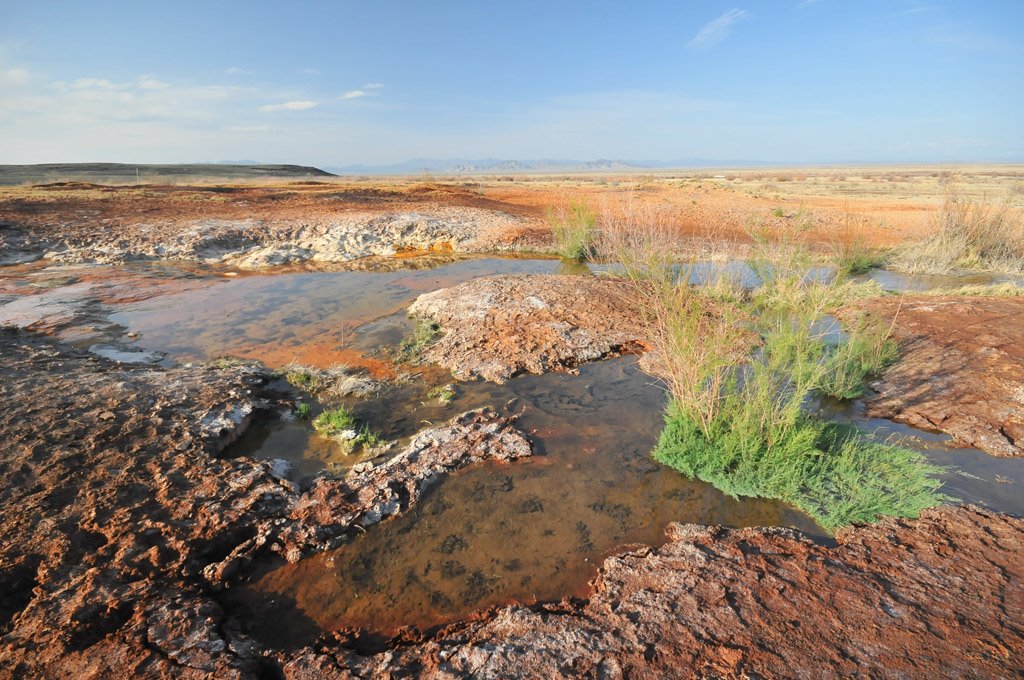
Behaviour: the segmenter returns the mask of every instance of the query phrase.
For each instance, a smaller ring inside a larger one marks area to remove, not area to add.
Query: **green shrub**
[[[872,441],[806,411],[820,393],[849,399],[860,394],[867,380],[895,358],[897,349],[887,324],[864,315],[833,338],[824,325],[829,311],[853,299],[877,294],[877,286],[824,276],[815,269],[813,256],[791,238],[783,242],[758,241],[752,266],[763,283],[751,293],[724,295],[716,289],[688,285],[686,277],[670,276],[660,261],[630,253],[627,261],[655,262],[655,266],[625,267],[643,301],[652,368],[665,382],[671,396],[665,429],[653,454],[656,459],[689,476],[709,482],[729,495],[779,498],[807,512],[829,531],[845,524],[872,521],[879,515],[915,516],[923,508],[941,502],[935,468],[913,451]]]
[[[672,403],[666,418],[666,426],[653,453],[655,459],[692,478],[707,482],[731,496],[774,498],[787,502],[808,513],[828,532],[846,525],[874,521],[880,516],[917,517],[920,511],[944,500],[936,476],[941,470],[926,463],[920,454],[896,446],[868,441],[863,436],[801,414],[765,438],[756,421],[760,418],[759,406],[745,407],[741,401],[725,409],[707,436],[696,422]]]
[[[592,255],[596,241],[597,233],[597,215],[584,201],[572,202],[567,211],[558,211],[550,210],[548,216],[557,253],[565,259],[578,260],[583,260]]]

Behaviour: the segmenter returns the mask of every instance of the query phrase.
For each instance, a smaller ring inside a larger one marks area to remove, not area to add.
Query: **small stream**
[[[427,397],[429,388],[452,381],[444,370],[424,366],[395,382],[387,354],[412,328],[403,311],[418,295],[481,276],[508,273],[590,273],[585,266],[570,269],[553,259],[451,256],[387,261],[382,269],[277,270],[260,274],[191,266],[178,270],[157,264],[138,268],[146,274],[187,280],[188,285],[109,305],[81,342],[92,343],[100,331],[131,347],[165,354],[165,363],[206,360],[225,355],[258,360],[273,368],[295,361],[324,368],[343,362],[393,380],[373,397],[348,401],[359,421],[396,443],[386,455],[393,455],[416,431],[482,405],[520,418],[518,425],[536,445],[534,458],[511,464],[485,463],[453,474],[402,515],[376,525],[347,546],[291,564],[265,563],[224,596],[224,603],[250,620],[255,636],[271,647],[300,646],[331,630],[360,628],[386,638],[409,624],[426,631],[487,608],[512,602],[536,603],[584,595],[602,559],[630,543],[661,544],[666,524],[674,521],[733,526],[790,526],[823,541],[829,540],[808,516],[775,500],[728,498],[706,483],[691,481],[652,460],[649,454],[662,427],[665,392],[628,357],[582,365],[578,375],[521,376],[501,386],[483,382],[455,383],[455,399],[448,405]],[[972,449],[948,448],[947,437],[865,417],[862,402],[828,404],[825,414],[883,439],[896,438],[944,468],[945,494],[1017,515],[1024,514],[1024,460],[1000,459]],[[314,434],[309,423],[285,418],[255,424],[234,446],[229,455],[288,460],[295,480],[304,485],[325,470],[340,471],[363,459]],[[997,278],[912,277],[875,271],[869,276],[890,291],[997,282]],[[46,270],[38,267],[0,278],[0,290],[14,291],[31,275],[32,285],[47,286]],[[692,272],[698,280],[714,272],[710,265]],[[741,282],[753,272],[732,264]],[[60,281],[75,283],[60,269]]]

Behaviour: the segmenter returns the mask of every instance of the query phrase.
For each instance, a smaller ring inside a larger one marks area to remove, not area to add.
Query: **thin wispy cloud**
[[[343,92],[339,99],[346,100],[379,95],[379,90],[384,87],[384,83],[374,82],[367,82],[362,88]]]
[[[229,132],[244,133],[258,133],[283,132],[282,129],[264,125],[233,125],[223,127],[222,129]]]
[[[822,0],[801,0],[794,8],[798,9],[806,7],[817,4]]]
[[[321,71],[318,69],[305,67],[307,68],[300,68],[294,69],[297,73],[309,75],[321,75]]]
[[[276,104],[269,104],[260,106],[258,110],[265,112],[292,111],[298,111],[311,109],[317,106],[317,102],[306,100],[292,101]]]
[[[738,22],[749,17],[750,13],[745,10],[735,8],[726,12],[719,17],[705,24],[687,44],[688,49],[705,50],[715,47],[731,34],[734,25]]]
[[[241,68],[239,67],[233,66],[228,68],[224,72],[228,75],[251,75],[252,71]]]

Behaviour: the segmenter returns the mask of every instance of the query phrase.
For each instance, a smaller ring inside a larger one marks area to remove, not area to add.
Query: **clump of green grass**
[[[365,424],[360,430],[353,442],[354,445],[359,445],[363,447],[373,449],[382,445],[386,442],[380,435],[373,431]]]
[[[717,381],[704,381],[705,393],[684,392],[685,402],[676,396],[669,410],[665,430],[654,453],[656,459],[689,476],[705,480],[730,495],[778,498],[806,511],[829,532],[845,524],[873,521],[880,515],[917,516],[921,509],[942,502],[935,467],[926,464],[920,455],[900,447],[873,442],[856,433],[846,431],[804,411],[814,394],[822,393],[849,399],[860,394],[867,378],[895,358],[896,348],[886,327],[862,317],[838,344],[831,344],[799,315],[777,315],[770,321],[754,320],[762,341],[744,361],[724,366]],[[694,402],[698,397],[712,402],[712,408]]]
[[[833,246],[833,260],[838,276],[853,276],[867,273],[874,269],[884,266],[886,258],[882,252],[869,248],[858,238],[846,241],[841,241]]]
[[[335,408],[324,411],[313,420],[313,426],[316,431],[323,436],[335,438],[351,453],[359,449],[372,449],[380,447],[387,443],[379,434],[370,429],[369,425],[364,424],[360,426],[357,419],[343,404]]]
[[[819,391],[835,398],[852,399],[862,395],[869,380],[881,374],[883,370],[897,359],[899,350],[898,345],[891,337],[891,327],[862,315],[847,331],[845,339],[834,346],[826,347],[823,353],[825,369],[818,386]]]
[[[355,430],[357,425],[356,417],[343,405],[332,409],[326,410],[319,414],[313,421],[313,426],[316,431],[324,436],[335,437],[348,430]]]
[[[725,410],[708,435],[676,403],[670,407],[664,428],[653,454],[655,459],[692,478],[708,482],[728,495],[773,498],[792,504],[811,515],[825,530],[832,531],[845,525],[871,522],[882,516],[917,517],[922,510],[941,502],[939,469],[926,463],[920,454],[897,446],[869,441],[857,433],[843,432],[840,427],[801,414],[766,438],[757,423],[763,417],[759,406],[736,404]]]
[[[396,355],[397,360],[406,363],[414,363],[419,360],[424,350],[437,339],[441,332],[439,324],[423,319],[419,319],[410,335],[400,342]]]
[[[293,412],[296,417],[302,420],[308,420],[311,416],[311,408],[308,402],[299,402],[294,408]]]
[[[550,210],[548,214],[548,220],[551,226],[556,251],[562,258],[581,261],[590,257],[593,253],[597,237],[597,214],[589,207],[585,201],[576,201],[571,203],[568,209],[558,211]]]
[[[455,399],[456,393],[453,385],[449,384],[437,386],[428,391],[427,395],[428,399],[435,400],[444,405],[448,405]]]
[[[285,380],[294,387],[310,392],[315,392],[323,388],[325,383],[323,374],[317,369],[293,362],[278,370],[275,375]]]
[[[888,444],[879,444],[808,413],[806,408],[821,393],[849,399],[860,394],[868,378],[895,359],[897,348],[888,325],[867,316],[859,317],[834,339],[822,326],[830,311],[852,299],[877,294],[877,285],[859,284],[815,270],[815,258],[793,238],[758,240],[751,263],[763,284],[745,296],[689,284],[677,266],[667,266],[654,245],[632,250],[623,267],[642,299],[654,371],[664,380],[671,397],[665,428],[654,453],[656,459],[689,476],[707,481],[728,494],[777,498],[805,510],[829,531],[850,523],[873,521],[879,515],[915,516],[924,508],[942,501],[935,469],[916,453]]]

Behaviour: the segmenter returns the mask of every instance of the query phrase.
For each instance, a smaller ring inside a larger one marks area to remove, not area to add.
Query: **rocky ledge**
[[[508,247],[527,223],[522,219],[499,211],[462,206],[429,208],[407,212],[382,212],[346,213],[303,220],[291,217],[241,218],[166,219],[148,222],[139,216],[114,228],[68,224],[66,229],[40,228],[0,222],[0,266],[43,258],[60,263],[119,263],[138,260],[184,260],[226,264],[242,269],[255,269],[297,262],[339,263],[369,256],[388,256],[404,250],[439,250],[459,252],[482,252]]]
[[[1010,677],[1023,671],[1024,629],[1017,616],[1024,604],[1024,521],[970,507],[927,510],[919,520],[890,520],[840,533],[836,547],[823,547],[788,529],[739,529],[671,524],[667,544],[657,549],[640,547],[606,560],[588,602],[564,602],[556,606],[503,608],[484,621],[450,627],[431,640],[367,656],[326,644],[280,657],[285,678],[360,677],[492,678],[769,677]]]
[[[509,275],[482,278],[419,296],[409,309],[410,315],[439,324],[441,336],[422,353],[423,360],[448,367],[458,379],[482,378],[500,383],[519,373],[542,373],[554,370],[570,370],[582,363],[641,348],[639,314],[628,284],[624,281],[598,276],[548,275]]]
[[[1024,297],[962,297],[925,295],[881,298],[862,303],[858,306],[894,319],[894,334],[901,344],[901,358],[872,386],[878,394],[868,401],[868,416],[897,420],[921,429],[942,431],[953,436],[956,442],[998,456],[1015,457],[1024,456],[1024,341]]]
[[[421,433],[407,448],[385,464],[342,479],[320,479],[308,493],[275,476],[272,464],[247,458],[225,459],[220,453],[268,403],[263,372],[245,366],[174,368],[123,365],[19,331],[0,330],[0,398],[6,406],[0,413],[0,472],[5,480],[0,493],[0,677],[129,677],[256,674],[264,662],[259,650],[211,597],[253,560],[276,553],[291,559],[342,543],[349,533],[404,509],[445,472],[485,459],[511,460],[530,454],[530,444],[508,421],[482,411],[466,413],[447,424]]]

